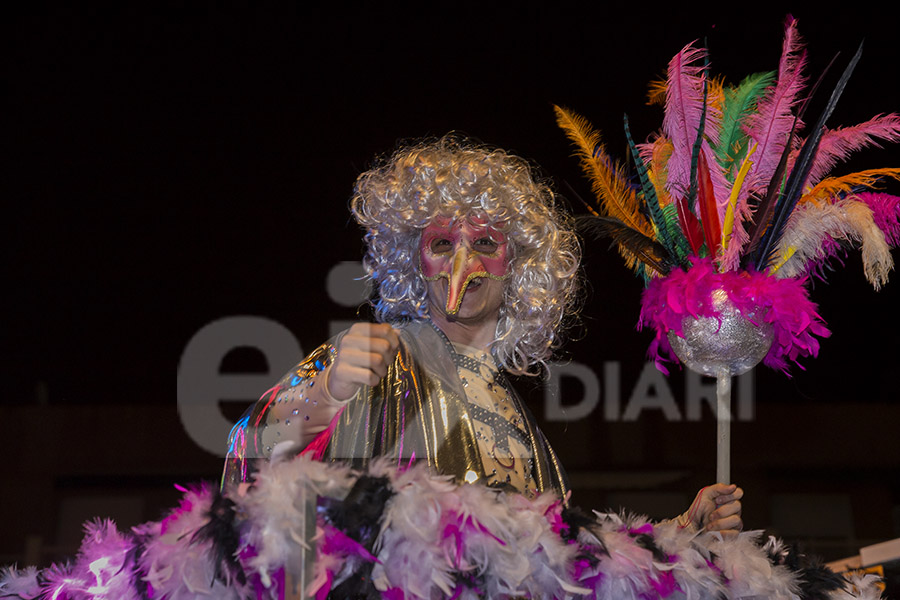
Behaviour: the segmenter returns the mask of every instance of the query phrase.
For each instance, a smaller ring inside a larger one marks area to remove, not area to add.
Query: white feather
[[[883,232],[875,224],[871,209],[863,202],[847,198],[834,203],[808,201],[795,208],[789,219],[785,232],[779,243],[777,255],[788,258],[775,274],[781,278],[793,278],[805,273],[810,262],[826,259],[824,243],[828,237],[849,242],[861,248],[865,276],[877,291],[887,281],[889,272],[893,267],[893,260]]]

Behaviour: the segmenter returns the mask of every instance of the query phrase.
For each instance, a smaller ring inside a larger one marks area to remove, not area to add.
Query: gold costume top
[[[246,412],[229,435],[229,449],[223,476],[223,486],[251,480],[256,460],[267,460],[284,449],[292,453],[307,445],[317,435],[329,436],[326,446],[320,438],[314,444],[323,447],[322,460],[343,461],[362,470],[373,457],[393,458],[400,467],[424,460],[439,473],[453,476],[458,481],[514,489],[529,496],[552,490],[564,497],[568,489],[565,474],[555,454],[531,414],[489,356],[467,347],[453,345],[430,321],[413,322],[399,330],[401,345],[384,378],[375,387],[364,386],[347,404],[318,406],[305,395],[335,356],[336,341],[320,346]]]

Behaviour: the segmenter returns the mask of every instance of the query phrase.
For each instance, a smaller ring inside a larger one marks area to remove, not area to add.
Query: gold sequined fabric
[[[362,469],[375,457],[387,457],[402,467],[424,461],[440,473],[452,476],[460,483],[478,483],[512,489],[531,495],[552,490],[564,497],[568,489],[564,472],[557,457],[519,397],[496,370],[481,379],[487,394],[479,392],[469,401],[465,387],[480,377],[466,377],[466,368],[458,367],[454,357],[464,356],[466,352],[458,353],[440,332],[428,322],[414,322],[400,330],[401,348],[379,385],[364,388],[340,411],[323,460],[343,461]],[[256,456],[266,456],[259,427],[266,422],[266,400],[265,395],[232,433],[224,483],[247,481],[253,469],[248,463]],[[333,355],[334,342],[320,348],[304,361],[306,378],[298,383],[307,386],[317,372],[307,367],[317,362],[324,369]],[[496,457],[507,466],[513,457],[519,468],[515,478],[500,467],[494,474]],[[485,424],[485,412],[493,412],[506,422],[506,428],[496,420]],[[282,380],[282,385],[301,371],[298,367]],[[511,417],[503,417],[503,405]],[[487,436],[485,428],[491,429],[491,437]],[[494,444],[504,435],[496,449]]]
[[[510,486],[529,497],[537,495],[533,479],[533,462],[530,444],[524,425],[524,416],[520,413],[512,399],[509,387],[489,353],[462,344],[452,343],[452,354],[461,381],[464,388],[468,405],[488,485]]]

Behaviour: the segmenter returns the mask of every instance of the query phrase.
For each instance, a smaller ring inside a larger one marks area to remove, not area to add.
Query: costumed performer
[[[567,500],[568,486],[563,467],[526,406],[503,374],[539,374],[559,344],[561,327],[574,308],[580,256],[578,241],[550,186],[538,180],[529,164],[517,156],[452,135],[406,147],[358,178],[350,208],[366,232],[367,254],[363,263],[378,292],[374,307],[377,323],[359,323],[314,351],[249,409],[231,432],[222,486],[251,482],[257,463],[303,452],[325,461],[344,461],[361,470],[374,457],[391,457],[401,467],[420,461],[462,483],[476,483],[533,496],[550,491]],[[682,525],[734,533],[742,528],[739,487],[716,484],[700,491],[690,509],[677,519]]]

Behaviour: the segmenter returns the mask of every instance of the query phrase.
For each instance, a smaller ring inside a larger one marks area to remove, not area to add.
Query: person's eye
[[[484,237],[476,240],[474,246],[477,251],[488,254],[495,252],[498,247],[498,243],[488,237]]]
[[[452,248],[452,242],[445,238],[434,238],[430,243],[430,249],[432,253],[439,254],[449,252]]]

